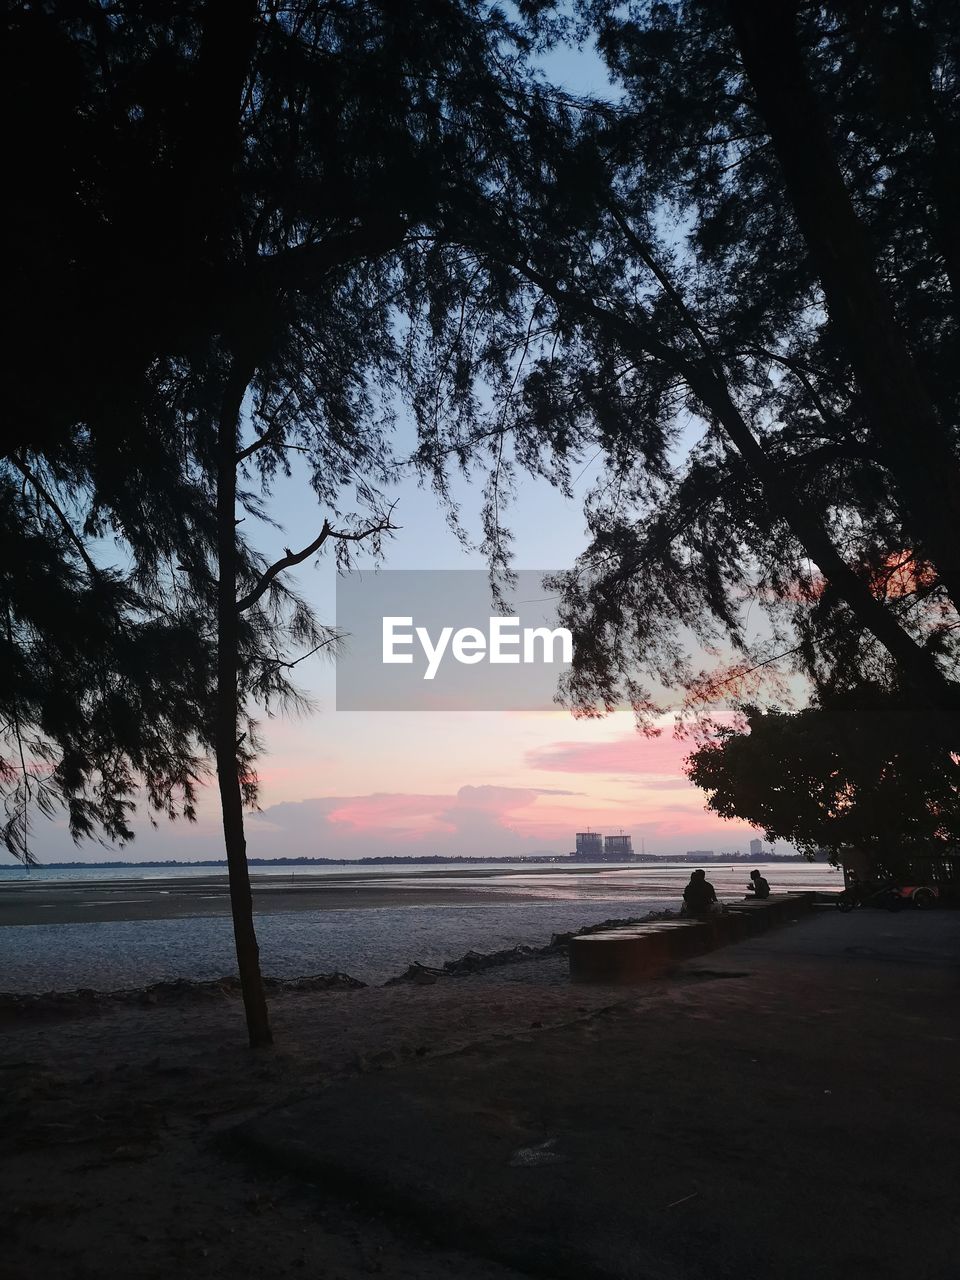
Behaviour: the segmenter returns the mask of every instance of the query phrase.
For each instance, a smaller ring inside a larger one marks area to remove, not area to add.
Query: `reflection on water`
[[[332,880],[339,884],[375,884],[379,887],[407,885],[414,879],[418,885],[449,888],[455,885],[474,892],[490,889],[528,899],[572,901],[607,899],[639,894],[654,897],[676,897],[688,879],[694,864],[676,863],[636,864],[619,867],[589,864],[410,864],[399,867],[380,865],[251,866],[252,877],[282,877],[291,881]],[[752,867],[761,867],[774,892],[807,890],[834,891],[842,887],[840,873],[826,864],[798,862],[746,862],[738,864],[703,864],[720,897],[742,895]],[[225,867],[214,867],[34,868],[27,870],[18,865],[0,865],[0,884],[57,881],[150,880],[208,877],[227,874]]]
[[[558,901],[616,899],[622,896],[660,898],[677,898],[694,868],[692,864],[660,864],[612,868],[587,866],[569,870],[546,869],[536,872],[495,867],[435,875],[428,870],[415,873],[417,886],[451,888],[452,883],[475,892],[515,893],[517,897]],[[720,897],[739,897],[745,894],[751,869],[759,867],[775,892],[814,891],[836,891],[843,887],[841,873],[826,864],[779,862],[770,863],[758,862],[739,864],[704,864],[708,880],[713,883]],[[409,885],[410,875],[377,876],[378,887]],[[370,883],[366,877],[356,876],[356,881]]]

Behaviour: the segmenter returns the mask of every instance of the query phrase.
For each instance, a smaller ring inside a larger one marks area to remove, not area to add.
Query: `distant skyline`
[[[306,856],[354,858],[379,854],[497,856],[571,852],[576,830],[626,831],[650,853],[674,854],[697,848],[745,851],[754,833],[745,825],[722,822],[703,811],[703,796],[683,778],[679,766],[690,745],[676,741],[668,731],[658,740],[636,735],[628,712],[600,721],[578,721],[560,710],[547,713],[321,713],[300,721],[274,721],[265,727],[269,751],[262,760],[262,811],[248,817],[248,853],[257,857]],[[213,786],[205,787],[196,824],[161,822],[153,829],[141,813],[136,823],[137,839],[119,855],[130,860],[171,857],[185,860],[220,856],[222,844]],[[41,860],[108,860],[118,852],[89,843],[74,847],[63,823],[36,819],[34,846]]]

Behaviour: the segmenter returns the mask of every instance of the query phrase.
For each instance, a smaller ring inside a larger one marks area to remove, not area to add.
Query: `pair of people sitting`
[[[691,916],[706,916],[723,909],[717,897],[714,886],[706,880],[705,871],[697,868],[691,875],[690,880],[683,893],[684,913]],[[754,899],[765,900],[770,897],[770,885],[758,869],[751,872],[751,882],[748,887]]]

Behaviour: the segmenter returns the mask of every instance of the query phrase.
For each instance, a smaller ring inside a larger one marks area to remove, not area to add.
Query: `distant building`
[[[694,850],[686,852],[685,857],[688,860],[707,859],[711,859],[715,856],[713,849],[707,850]]]
[[[750,854],[752,858],[758,858],[762,856],[764,851],[762,839],[750,839],[749,846]]]
[[[589,831],[576,833],[576,849],[575,856],[578,860],[589,861],[604,861],[604,846],[603,837],[600,833],[596,833]]]
[[[604,838],[604,861],[628,861],[633,859],[632,837],[621,832],[617,835],[609,835]]]

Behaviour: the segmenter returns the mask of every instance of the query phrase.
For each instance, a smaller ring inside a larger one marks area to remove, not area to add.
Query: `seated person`
[[[762,875],[759,870],[754,869],[750,874],[751,880],[751,884],[747,886],[749,892],[751,890],[755,899],[762,900],[768,899],[770,895],[770,887],[768,882]]]
[[[699,916],[706,916],[716,910],[718,901],[714,887],[705,877],[705,870],[697,869],[691,875],[690,880],[683,893],[684,910],[686,915]]]

